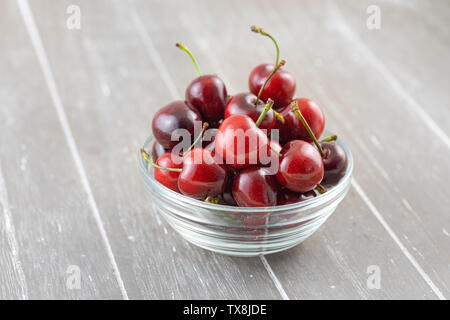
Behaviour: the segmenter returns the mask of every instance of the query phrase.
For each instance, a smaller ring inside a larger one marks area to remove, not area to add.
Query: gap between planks
[[[37,27],[31,9],[27,0],[18,0],[18,5],[26,28],[45,79],[49,92],[71,153],[81,180],[82,185],[87,195],[89,205],[91,209],[102,239],[123,299],[128,300],[128,295],[125,287],[117,264],[101,217],[83,164],[77,148],[63,104],[61,100],[51,68]]]

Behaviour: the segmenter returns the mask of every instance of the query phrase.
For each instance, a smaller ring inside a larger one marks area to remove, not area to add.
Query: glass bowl
[[[152,167],[138,153],[139,165],[143,180],[145,189],[152,202],[153,209],[159,214],[186,240],[205,249],[224,254],[236,256],[254,256],[279,252],[290,248],[302,242],[317,230],[335,210],[349,190],[353,166],[352,154],[342,141],[338,139],[339,144],[347,154],[348,162],[346,173],[339,183],[325,193],[318,196],[298,203],[268,207],[237,207],[203,202],[172,191],[155,180]],[[150,154],[151,147],[155,139],[150,135],[143,146]]]

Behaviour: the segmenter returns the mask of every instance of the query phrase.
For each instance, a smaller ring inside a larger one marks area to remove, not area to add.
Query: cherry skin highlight
[[[295,192],[307,192],[313,189],[316,185],[320,183],[324,174],[324,165],[319,151],[312,145],[302,140],[292,140],[282,148],[279,169],[276,175],[277,181],[284,187]]]
[[[259,164],[262,156],[268,156],[269,140],[265,133],[257,127],[254,121],[246,115],[236,114],[225,119],[220,126],[215,139],[215,151],[224,161],[229,166],[240,169],[252,166]]]
[[[160,144],[166,149],[172,149],[179,141],[172,141],[171,138],[172,133],[177,129],[186,129],[193,137],[194,131],[194,125],[196,121],[202,121],[200,113],[193,107],[182,101],[175,101],[170,103],[159,110],[155,115],[152,122],[152,130],[155,137]]]
[[[242,207],[256,207],[275,206],[277,203],[277,194],[279,191],[279,187],[274,176],[270,174],[268,170],[264,168],[258,168],[249,168],[241,171],[234,180],[232,190],[233,197],[238,205]]]
[[[154,167],[154,173],[155,179],[163,185],[172,190],[180,193],[178,186],[178,179],[181,172],[171,171],[161,169]],[[168,168],[181,169],[183,165],[181,157],[176,158],[178,157],[174,154],[172,159],[172,152],[168,151],[164,153],[157,159],[156,164],[164,168]]]
[[[225,119],[235,114],[241,114],[246,115],[256,122],[263,111],[265,103],[260,99],[255,107],[257,96],[251,93],[240,93],[235,95],[230,99],[226,105],[224,117]],[[273,110],[269,110],[262,121],[259,126],[260,129],[266,129],[268,134],[270,131],[275,126],[276,120]]]
[[[283,145],[291,140],[303,140],[311,142],[312,140],[306,129],[300,120],[291,110],[290,105],[287,105],[280,113],[284,118],[285,124],[280,124],[276,123],[276,128],[279,129],[279,135],[280,141]],[[325,119],[321,109],[313,100],[305,98],[297,98],[296,100],[299,108],[306,121],[311,128],[316,138],[320,137],[325,127]]]
[[[337,184],[341,178],[345,175],[346,169],[347,169],[348,161],[346,154],[342,147],[334,141],[330,142],[320,142],[321,145],[326,155],[323,159],[324,166],[324,170],[325,170],[323,179],[322,184],[326,186],[331,186]]]
[[[178,187],[181,193],[190,197],[203,200],[208,196],[214,197],[223,193],[227,182],[227,170],[225,166],[216,162],[213,153],[209,150],[202,148],[194,148],[188,152],[183,158],[183,169],[178,178]]]
[[[260,97],[265,103],[269,97],[274,101],[274,109],[279,110],[287,106],[294,96],[296,88],[296,83],[294,78],[291,74],[284,70],[280,69],[268,81]],[[249,78],[249,88],[251,93],[257,96],[266,79],[275,67],[273,64],[260,64],[251,71]]]
[[[218,127],[219,122],[223,117],[227,100],[227,91],[225,85],[221,79],[215,75],[202,75],[193,80],[186,89],[186,100],[192,104],[200,113],[202,116],[203,120],[209,123],[211,127]]]

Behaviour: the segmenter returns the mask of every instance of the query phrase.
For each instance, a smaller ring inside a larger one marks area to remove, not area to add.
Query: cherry
[[[275,73],[279,68],[285,64],[285,61],[282,59],[275,69],[269,74],[257,96],[252,93],[240,93],[235,95],[229,99],[225,108],[225,118],[226,118],[233,114],[244,114],[250,117],[256,122],[264,108],[265,104],[260,99],[261,94],[268,81]],[[270,110],[264,118],[259,126],[262,129],[266,129],[269,134],[275,124],[277,119],[281,122],[283,122],[283,117],[279,113],[274,110]]]
[[[291,140],[298,140],[313,141],[306,128],[299,117],[291,110],[293,105],[292,102],[280,112],[284,119],[284,124],[276,124],[276,128],[279,129],[279,138],[281,143],[284,144]],[[319,106],[312,100],[305,98],[297,98],[292,101],[296,101],[298,108],[316,137],[320,137],[323,132],[325,125],[325,121],[323,113]]]
[[[341,178],[345,175],[346,170],[348,161],[346,154],[342,147],[334,141],[329,142],[323,141],[319,143],[324,151],[325,155],[323,159],[324,167],[324,175],[322,183],[326,186],[331,186],[337,184]]]
[[[214,153],[204,148],[194,148],[186,153],[183,159],[183,168],[178,179],[178,187],[182,194],[198,199],[204,199],[208,196],[214,197],[223,193],[227,180],[227,170],[225,166],[216,162],[214,158]]]
[[[296,82],[292,75],[283,70],[278,70],[267,83],[261,95],[261,99],[265,101],[269,98],[274,99],[274,109],[278,110],[286,106],[292,99],[295,93],[296,87]],[[261,64],[257,66],[251,71],[249,79],[249,85],[250,91],[257,96],[268,76],[275,68],[278,64],[279,58],[279,48],[277,42],[271,35],[267,33],[260,27],[252,26],[251,29],[252,31],[268,37],[272,40],[276,47],[277,55],[275,65],[269,64]]]
[[[225,119],[220,126],[215,139],[215,150],[218,156],[225,160],[227,165],[237,168],[243,168],[258,164],[262,161],[262,156],[268,156],[269,140],[265,133],[257,127],[257,124],[248,116],[240,114],[234,114]],[[263,116],[264,112],[259,117]]]
[[[279,187],[275,178],[266,168],[259,168],[256,167],[252,168],[248,168],[239,172],[239,173],[234,180],[232,188],[232,194],[237,204],[242,207],[256,207],[275,206],[277,203],[277,194],[279,191]]]
[[[171,136],[176,129],[187,129],[192,136],[194,132],[194,126],[196,121],[202,121],[201,115],[196,109],[185,102],[181,101],[175,101],[160,109],[155,115],[152,122],[152,127],[153,133],[159,144],[166,149],[172,149],[179,141],[172,141]]]
[[[316,193],[314,191],[310,191],[303,193],[294,192],[288,189],[282,189],[278,194],[277,201],[277,205],[282,205],[296,203],[300,202],[316,197]]]
[[[281,156],[280,160],[279,169],[276,175],[276,178],[279,183],[286,188],[292,191],[299,192],[306,192],[312,190],[315,186],[321,182],[324,174],[324,165],[320,154],[316,148],[310,144],[302,140],[292,140],[285,145],[280,152]]]
[[[226,106],[225,111],[224,117],[225,119],[235,114],[241,114],[246,115],[256,122],[264,108],[265,104],[263,101],[259,100],[256,106],[255,105],[257,98],[254,94],[250,93],[240,93],[233,96],[228,102]],[[270,110],[262,121],[260,125],[260,129],[266,129],[269,133],[272,128],[274,128],[276,122],[276,118],[272,110]]]
[[[178,180],[180,173],[181,169],[183,166],[181,158],[175,155],[174,154],[172,158],[172,152],[168,151],[164,153],[157,159],[156,163],[154,163],[144,149],[141,149],[141,154],[144,159],[155,167],[154,172],[155,179],[160,183],[166,187],[174,191],[180,192],[178,186]]]
[[[227,99],[227,91],[224,83],[220,78],[215,75],[201,75],[198,65],[194,57],[188,49],[182,43],[177,43],[176,46],[187,53],[193,62],[199,76],[190,83],[186,90],[185,96],[187,101],[191,103],[201,114],[204,120],[208,122],[213,127],[217,127],[223,116]]]
[[[155,141],[152,146],[151,152],[152,160],[155,161],[164,153],[167,151],[161,144],[156,141]]]

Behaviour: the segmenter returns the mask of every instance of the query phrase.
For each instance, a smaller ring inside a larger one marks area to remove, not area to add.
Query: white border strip
[[[18,279],[21,292],[21,299],[28,300],[27,287],[26,279],[22,265],[19,255],[19,246],[17,241],[15,228],[12,221],[11,209],[8,200],[8,196],[6,186],[2,172],[0,162],[0,205],[2,206],[5,223],[5,229],[8,243],[11,249],[11,259],[14,267],[14,271],[17,272]]]
[[[91,189],[86,173],[77,148],[62,102],[57,89],[56,85],[41,38],[32,13],[27,0],[18,0],[19,8],[39,62],[60,122],[77,169],[84,189],[88,197],[88,201],[103,241],[119,287],[122,295],[124,299],[129,299],[115,259],[107,234]]]
[[[430,287],[440,300],[447,300],[439,289],[433,282],[420,265],[403,244],[382,216],[378,210],[371,201],[361,187],[354,178],[353,178],[351,183],[353,187],[374,215],[385,229],[407,258],[412,264],[425,281]]]

